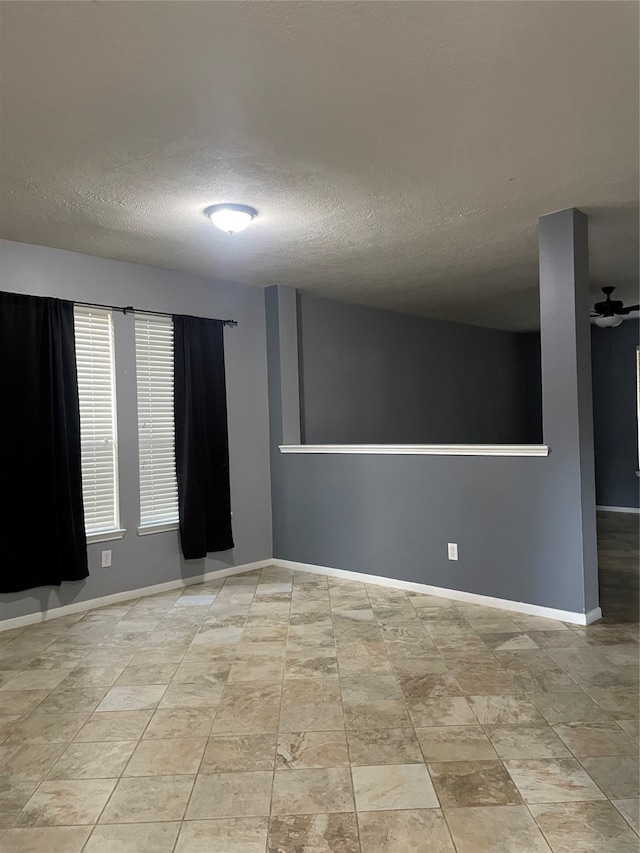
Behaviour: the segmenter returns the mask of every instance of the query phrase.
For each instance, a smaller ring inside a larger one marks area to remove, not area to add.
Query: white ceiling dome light
[[[613,328],[618,326],[623,323],[624,317],[620,316],[614,314],[609,316],[599,316],[595,318],[595,323],[598,327],[603,328]]]
[[[203,212],[217,228],[232,235],[245,229],[248,225],[257,215],[257,209],[246,205],[229,203],[222,203],[209,206]]]

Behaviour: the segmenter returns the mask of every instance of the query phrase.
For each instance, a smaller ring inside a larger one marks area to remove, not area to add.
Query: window
[[[87,542],[121,537],[124,532],[119,529],[116,422],[113,329],[111,311],[76,305],[74,311],[75,341],[80,413],[82,482]]]
[[[174,345],[173,322],[171,317],[136,314],[135,323],[136,364],[137,385],[140,495],[140,534],[175,528],[178,522],[178,502],[175,455],[174,396]]]

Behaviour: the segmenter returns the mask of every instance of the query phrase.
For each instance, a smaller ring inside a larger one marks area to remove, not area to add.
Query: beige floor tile
[[[334,812],[353,812],[354,808],[350,774],[348,768],[298,769],[277,771],[274,778],[272,808],[272,815],[329,813]]]
[[[0,828],[5,827],[14,826],[17,821],[17,816],[34,792],[38,783],[35,781],[12,781],[3,775],[0,779]]]
[[[354,730],[400,728],[411,726],[411,721],[405,703],[401,700],[378,700],[365,702],[343,702],[344,716],[347,729]]]
[[[477,720],[470,707],[468,700],[461,696],[453,696],[428,699],[418,703],[411,703],[409,709],[410,718],[414,726],[419,727],[459,725],[471,725],[476,724]]]
[[[315,731],[330,731],[344,728],[344,716],[342,703],[336,701],[324,703],[296,703],[292,704],[283,702],[280,713],[279,728],[280,732],[291,732],[300,730]]]
[[[294,851],[320,853],[360,853],[361,849],[358,838],[358,831],[355,813],[331,813],[325,814],[278,816],[272,818],[270,822],[268,849],[269,853],[280,853],[280,851]],[[245,853],[244,849],[237,853]],[[262,853],[262,849],[255,853]],[[254,853],[248,849],[247,853]]]
[[[115,780],[103,779],[84,780],[48,781],[42,782],[23,809],[18,818],[18,824],[26,826],[43,826],[62,825],[67,826],[91,824],[96,822],[115,786]]]
[[[409,708],[413,710],[419,710],[423,707],[424,703],[436,698],[457,696],[461,696],[462,692],[455,677],[449,672],[443,673],[428,673],[420,675],[412,675],[398,674],[398,681],[402,694]]]
[[[147,685],[145,686],[123,687],[117,686],[110,689],[96,709],[100,712],[107,711],[142,710],[155,709],[165,693],[166,685]]]
[[[547,693],[534,693],[528,695],[532,702],[551,726],[561,722],[574,722],[605,721],[613,719],[595,701],[586,694],[568,693],[557,694]]]
[[[438,808],[439,804],[430,777],[424,764],[406,764],[402,765],[388,765],[352,767],[352,775],[357,811],[371,811],[405,809],[419,809]]]
[[[64,680],[64,686],[77,688],[90,686],[111,687],[117,680],[124,670],[124,666],[112,665],[85,665],[86,661],[82,665],[72,669]]]
[[[111,740],[118,741],[136,740],[140,738],[152,716],[152,711],[148,710],[132,711],[96,712],[91,715],[75,737],[74,740],[78,742],[102,742]]]
[[[532,723],[544,723],[543,717],[526,697],[506,695],[502,696],[488,696],[481,695],[469,697],[469,702],[473,712],[481,724],[486,725]]]
[[[537,649],[538,645],[533,638],[529,634],[522,632],[517,633],[509,632],[499,633],[488,632],[480,634],[482,641],[489,649],[494,650]]]
[[[186,815],[186,820],[199,820],[217,818],[263,816],[269,815],[273,775],[272,771],[252,771],[201,775],[197,777]]]
[[[100,819],[101,824],[139,823],[173,821],[178,821],[183,818],[193,787],[195,776],[166,776],[131,778],[120,779]]]
[[[72,713],[90,713],[94,711],[108,691],[108,687],[98,686],[91,686],[76,688],[65,687],[63,682],[58,688],[51,692],[39,707],[39,711],[49,713],[67,712]]]
[[[332,767],[344,767],[349,766],[349,756],[345,731],[308,731],[281,733],[278,738],[276,762],[276,769],[302,769]]]
[[[284,732],[307,731],[329,731],[344,729],[344,717],[339,685],[337,679],[321,678],[310,679],[298,678],[284,681],[280,714],[279,729]]]
[[[611,799],[622,799],[640,797],[639,762],[638,754],[630,756],[583,757],[580,762],[594,781],[607,797]]]
[[[227,684],[217,711],[211,734],[235,734],[276,732],[278,728],[280,705],[281,685],[267,682],[242,682],[244,683]]]
[[[402,728],[398,729],[375,729],[348,731],[349,753],[352,765],[371,765],[423,763],[423,758],[419,743],[412,728]]]
[[[609,802],[577,802],[575,803],[553,803],[530,806],[531,812],[550,844],[554,853],[575,853],[575,851],[588,851],[588,853],[638,853],[638,838]]]
[[[508,670],[517,684],[524,692],[533,693],[580,693],[582,689],[575,679],[550,661],[550,668],[544,669],[534,667],[530,669],[522,668],[518,670]]]
[[[335,654],[330,654],[316,655],[292,651],[288,651],[285,659],[284,668],[284,678],[334,677],[338,675],[338,662]]]
[[[265,734],[229,735],[212,735],[208,740],[200,768],[200,773],[221,773],[247,771],[273,771],[275,762],[276,736],[275,732]]]
[[[592,689],[603,689],[615,687],[632,687],[637,684],[637,680],[628,676],[620,669],[608,664],[607,666],[587,667],[574,669],[571,674],[573,679],[590,695]]]
[[[169,739],[151,739],[140,741],[136,747],[123,773],[124,776],[143,776],[197,774],[206,744],[206,738],[171,738]]]
[[[5,742],[7,746],[19,743],[51,743],[71,741],[82,727],[88,718],[89,714],[71,714],[67,713],[53,714],[43,714],[36,711],[26,718],[24,722],[16,728],[11,736]]]
[[[547,654],[561,667],[570,672],[581,667],[598,666],[606,666],[607,658],[602,655],[592,647],[586,645],[586,647],[567,649],[549,649]],[[637,655],[637,645],[636,647],[636,657]]]
[[[315,678],[300,678],[288,680],[283,686],[282,701],[287,704],[327,703],[340,702],[341,698],[340,683],[339,679],[330,677],[319,677]]]
[[[600,800],[605,798],[600,790],[576,759],[564,758],[555,759],[505,760],[505,766],[527,803],[564,802],[583,800]]]
[[[590,757],[620,755],[627,755],[634,756],[638,754],[638,744],[622,730],[618,724],[612,721],[611,722],[573,723],[560,723],[553,727],[555,731],[576,757]]]
[[[216,711],[215,707],[197,708],[160,709],[155,711],[148,725],[144,731],[143,739],[197,737],[207,737],[211,730]]]
[[[9,691],[34,690],[51,690],[58,686],[69,674],[68,669],[45,669],[41,670],[24,670],[15,674],[8,686],[0,688],[0,706],[3,701],[3,694]]]
[[[516,853],[549,853],[550,849],[538,827],[525,806],[487,806],[446,809],[446,816],[458,853]]]
[[[356,676],[344,676],[340,678],[340,688],[344,702],[391,700],[398,700],[402,698],[398,683],[394,676],[354,675]]]
[[[525,759],[561,757],[572,757],[570,752],[552,728],[546,724],[521,724],[504,726],[486,726],[485,729],[493,747],[501,759]]]
[[[137,664],[129,665],[123,671],[117,681],[117,687],[132,686],[155,685],[167,685],[171,680],[177,669],[176,663],[158,663],[145,665]]]
[[[267,817],[252,817],[248,818],[236,818],[190,821],[183,823],[174,853],[214,853],[218,851],[226,853],[264,853],[267,839],[268,821]]]
[[[20,828],[9,829],[0,839],[0,853],[41,853],[45,851],[49,853],[80,853],[91,831],[91,827],[77,826],[56,827]]]
[[[66,748],[66,744],[62,743],[50,744],[46,743],[38,744],[25,743],[12,746],[0,746],[0,766],[2,770],[3,778],[13,783],[31,781],[39,782],[43,779]]]
[[[391,660],[393,670],[397,677],[408,676],[420,676],[431,673],[446,673],[450,670],[444,659],[438,654],[429,653],[420,657],[392,657]]]
[[[462,692],[466,696],[490,695],[495,696],[521,693],[520,689],[513,679],[506,671],[482,670],[478,669],[474,671],[455,671],[455,678]]]
[[[416,733],[426,762],[494,760],[498,756],[485,733],[480,725],[463,727],[457,726],[431,727],[417,728]]]
[[[168,823],[150,823],[115,825],[98,825],[94,828],[89,841],[84,849],[83,853],[172,853],[181,824],[177,822]]]
[[[514,805],[521,804],[522,800],[517,789],[502,763],[498,761],[464,761],[456,762],[428,763],[429,769],[438,797],[443,808],[467,807],[471,806]]]
[[[589,694],[598,704],[602,709],[615,719],[637,719],[640,712],[640,703],[637,685],[636,687],[590,688],[588,689]]]
[[[608,660],[616,666],[631,665],[637,665],[639,658],[639,649],[637,643],[628,643],[609,646],[600,648],[602,655]]]
[[[232,661],[205,661],[199,662],[182,662],[177,668],[172,680],[172,684],[181,683],[202,683],[206,682],[219,683],[225,683],[227,679],[232,665]]]
[[[8,689],[0,693],[0,710],[3,715],[11,716],[16,715],[20,716],[31,712],[43,702],[49,694],[49,690],[45,689],[35,690],[10,690]]]
[[[637,719],[626,719],[622,720],[616,720],[617,724],[631,737],[636,741],[640,741],[640,721]]]
[[[229,673],[228,680],[230,682],[282,680],[284,672],[284,659],[280,657],[274,660],[270,658],[260,657],[253,658],[237,658],[233,664]]]
[[[613,805],[623,816],[636,833],[640,834],[640,799],[636,798],[632,799],[622,799],[612,800]]]
[[[126,741],[122,742],[110,741],[111,742],[87,743],[76,742],[68,746],[63,754],[48,775],[47,780],[97,779],[120,777],[136,745],[136,741]]]
[[[0,718],[0,744],[4,743],[7,739],[18,727],[24,718],[22,715],[2,715]]]
[[[445,821],[440,810],[432,809],[360,812],[358,818],[362,851],[368,853],[391,853],[391,851],[402,851],[402,853],[422,853],[428,849],[428,853],[456,853]]]

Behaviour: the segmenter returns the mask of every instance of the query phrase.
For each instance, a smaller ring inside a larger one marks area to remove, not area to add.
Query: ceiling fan
[[[613,286],[607,286],[602,288],[602,292],[606,295],[606,299],[595,304],[590,317],[595,318],[595,324],[602,328],[612,328],[620,325],[623,321],[625,316],[632,312],[640,309],[640,305],[624,306],[622,301],[618,300],[612,300],[611,295],[616,288]]]

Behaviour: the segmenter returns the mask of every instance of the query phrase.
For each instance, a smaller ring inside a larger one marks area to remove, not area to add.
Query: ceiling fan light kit
[[[609,316],[597,316],[595,319],[595,323],[598,327],[603,328],[613,328],[621,325],[624,319],[623,317],[615,315]]]
[[[257,215],[257,209],[246,205],[231,203],[222,203],[208,206],[203,212],[217,228],[232,235],[245,229],[249,224]]]
[[[595,324],[601,328],[614,328],[622,324],[624,318],[632,312],[640,309],[640,305],[624,306],[623,302],[619,300],[612,300],[611,295],[616,288],[613,286],[607,286],[602,288],[602,292],[606,295],[606,299],[595,304],[593,310],[592,317],[595,318]]]

